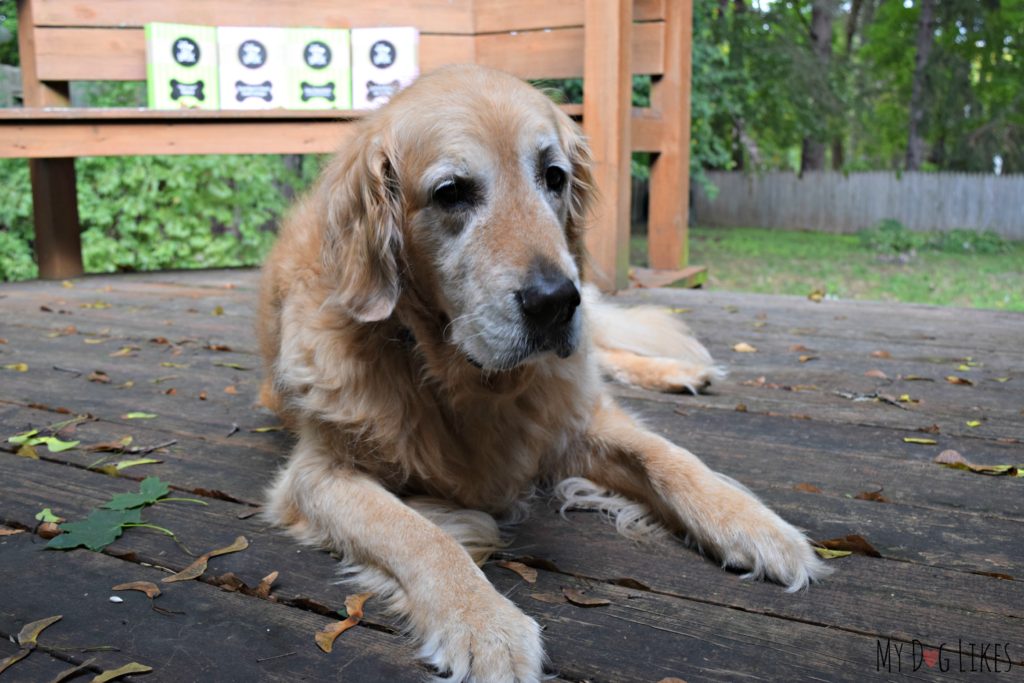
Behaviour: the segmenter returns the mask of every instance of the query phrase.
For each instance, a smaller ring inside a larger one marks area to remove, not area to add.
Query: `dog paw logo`
[[[238,52],[238,57],[241,64],[246,67],[252,69],[256,69],[263,66],[266,62],[267,54],[265,46],[258,41],[249,39],[243,42],[240,46]]]
[[[195,66],[198,62],[201,54],[200,49],[197,43],[188,37],[178,37],[172,44],[172,56],[175,62],[182,66],[189,67]]]
[[[181,82],[175,79],[170,80],[171,92],[170,96],[172,100],[176,101],[184,97],[191,97],[201,101],[205,101],[204,86],[204,81],[200,80],[192,83]]]
[[[386,103],[400,88],[400,80],[395,80],[385,83],[376,83],[372,81],[367,81],[367,97],[368,101],[372,102],[376,100],[381,100]]]
[[[301,84],[301,98],[304,103],[313,99],[323,99],[332,102],[335,100],[335,83],[331,82],[323,85],[316,85],[304,81]]]
[[[385,69],[393,65],[397,57],[396,49],[393,44],[385,40],[379,40],[372,45],[370,51],[370,61],[376,68]]]
[[[269,80],[261,83],[253,84],[248,84],[242,81],[236,81],[235,85],[236,91],[236,100],[241,102],[247,99],[262,99],[268,102],[273,101],[272,88],[272,84]]]
[[[305,46],[304,53],[304,61],[310,68],[317,69],[322,69],[327,67],[331,63],[332,54],[330,48],[324,43],[320,41],[312,41]]]

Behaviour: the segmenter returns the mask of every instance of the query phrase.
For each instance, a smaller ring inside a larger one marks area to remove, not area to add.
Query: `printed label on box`
[[[145,26],[145,33],[147,56],[147,84],[148,106],[155,109],[199,108],[208,109],[218,109],[218,81],[216,29],[212,27],[159,23],[152,23]]]
[[[256,27],[218,27],[217,33],[220,73],[220,104],[222,109],[263,109],[284,107],[287,75],[286,57],[287,29]]]
[[[352,108],[376,108],[387,102],[401,89],[412,83],[419,74],[418,59],[418,31],[411,27],[392,28],[364,28],[352,29]]]
[[[351,105],[349,31],[345,29],[297,28],[289,30],[287,45],[288,89],[284,106],[294,109],[349,109]]]

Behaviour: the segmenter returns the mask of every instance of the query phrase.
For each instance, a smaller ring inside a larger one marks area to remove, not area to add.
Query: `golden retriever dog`
[[[715,473],[688,451],[647,430],[614,403],[601,371],[621,381],[661,390],[697,389],[717,377],[710,355],[667,312],[613,308],[582,283],[586,215],[594,197],[588,148],[579,128],[540,92],[507,74],[476,67],[448,67],[424,76],[382,109],[366,117],[325,170],[318,185],[291,213],[264,268],[258,324],[267,373],[262,397],[288,420],[298,437],[294,450],[269,491],[268,515],[302,541],[339,551],[349,577],[377,592],[417,641],[422,657],[452,681],[536,681],[544,675],[541,628],[489,583],[477,563],[499,544],[499,525],[536,489],[553,489],[570,503],[619,512],[618,528],[632,536],[673,531],[723,564],[798,590],[826,572],[805,537],[733,480]]]

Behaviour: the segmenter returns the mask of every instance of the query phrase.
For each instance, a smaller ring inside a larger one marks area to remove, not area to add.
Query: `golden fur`
[[[455,681],[536,681],[542,676],[543,652],[538,625],[492,588],[476,565],[499,540],[494,515],[507,514],[537,486],[556,486],[567,502],[619,511],[622,531],[645,535],[662,528],[681,533],[722,562],[798,589],[825,572],[803,536],[726,476],[716,475],[689,452],[646,430],[615,405],[601,378],[601,367],[618,380],[669,392],[700,387],[719,376],[708,354],[675,320],[653,309],[624,310],[611,307],[580,282],[583,262],[582,231],[593,196],[589,154],[578,128],[541,94],[511,76],[476,67],[450,67],[424,77],[362,123],[327,167],[318,186],[292,211],[264,268],[258,330],[267,373],[262,397],[288,420],[298,436],[295,449],[270,491],[269,516],[304,541],[341,551],[353,579],[382,592],[421,645],[421,655]],[[584,291],[582,304],[552,339],[538,346],[522,321],[520,289],[542,267]]]

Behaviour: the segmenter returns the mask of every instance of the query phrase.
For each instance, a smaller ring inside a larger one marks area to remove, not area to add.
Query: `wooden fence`
[[[802,229],[849,233],[873,226],[883,219],[895,219],[914,231],[948,231],[954,229],[990,230],[1006,238],[1024,240],[1024,175],[998,176],[987,174],[946,173],[906,173],[899,176],[890,172],[868,172],[845,175],[831,172],[807,174],[801,179],[794,174],[778,172],[753,175],[731,172],[711,172],[707,174],[719,191],[713,201],[698,187],[695,192],[694,222],[702,226],[735,226]]]

